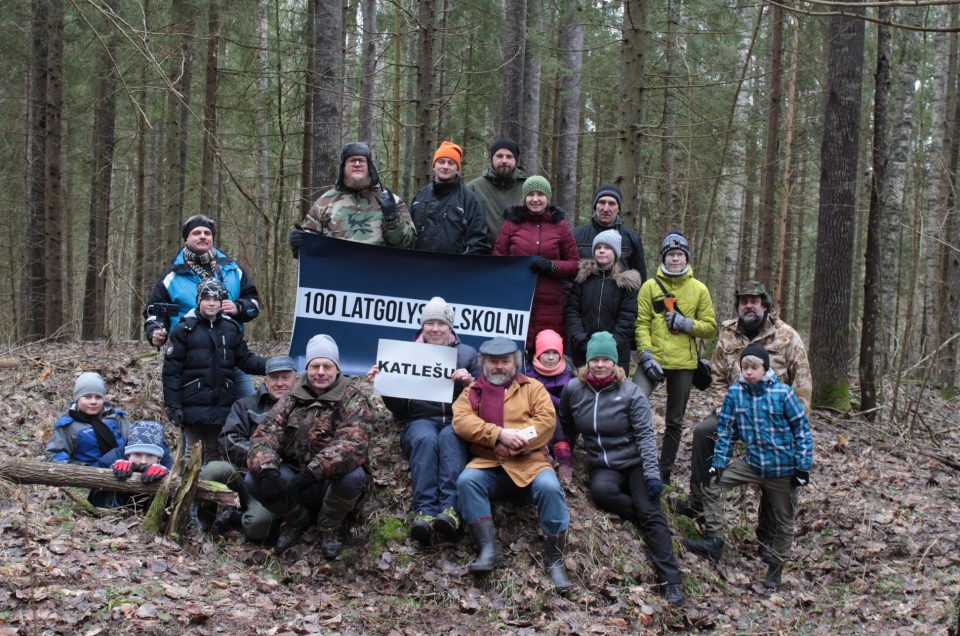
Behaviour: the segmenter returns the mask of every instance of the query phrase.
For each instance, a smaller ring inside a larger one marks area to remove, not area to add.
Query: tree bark
[[[662,238],[669,231],[683,228],[683,209],[675,163],[678,149],[677,134],[677,113],[680,101],[678,92],[679,40],[680,0],[667,0],[667,22],[664,45],[665,70],[663,75],[664,93],[662,116],[660,131],[662,138],[660,152],[660,180],[658,185],[659,203],[659,234]]]
[[[101,47],[97,55],[97,70],[92,147],[93,163],[91,178],[90,211],[81,337],[87,341],[106,337],[104,326],[104,312],[107,305],[106,290],[106,268],[108,261],[108,241],[110,233],[110,218],[115,138],[116,91],[117,80],[115,62],[118,43],[118,34],[116,29],[111,29],[105,48]],[[110,10],[116,13],[117,5],[115,0],[111,3]]]
[[[527,20],[527,0],[505,0],[504,7],[505,12],[504,35],[502,49],[503,66],[501,73],[501,121],[500,134],[518,141],[521,137],[522,133],[523,110],[526,106],[522,99],[524,92],[524,49]]]
[[[308,0],[308,6],[307,21],[305,27],[305,43],[307,58],[307,71],[304,79],[303,132],[301,150],[300,189],[299,204],[299,219],[303,221],[313,203],[312,166],[313,127],[312,123],[313,80],[315,76],[314,35],[314,28],[316,5],[315,0]]]
[[[369,142],[373,148],[373,107],[375,95],[377,64],[377,0],[361,0],[363,30],[361,61],[361,70],[359,102],[359,140]]]
[[[434,51],[436,0],[418,0],[418,37],[416,115],[414,162],[414,186],[418,189],[430,181],[431,173],[431,159],[434,148],[431,121],[431,113],[434,107],[435,92]]]
[[[623,196],[621,215],[628,227],[638,227],[640,206],[638,183],[642,159],[641,151],[644,105],[646,49],[647,45],[647,23],[648,2],[644,0],[624,0],[623,9],[620,91],[617,175],[613,181],[621,188]]]
[[[767,95],[767,121],[764,157],[762,171],[762,201],[760,211],[760,218],[765,220],[759,226],[759,242],[757,252],[757,278],[769,285],[773,282],[773,262],[775,242],[776,196],[779,152],[780,112],[782,102],[781,93],[783,34],[783,8],[778,4],[774,4],[771,15],[771,40],[769,57]]]
[[[581,70],[583,62],[583,26],[582,21],[583,7],[580,1],[563,3],[561,17],[561,55],[564,61],[564,70],[561,82],[561,115],[559,131],[560,142],[557,156],[558,175],[553,202],[570,214],[576,207],[576,197],[578,153]]]
[[[210,0],[208,9],[207,30],[207,47],[206,51],[203,138],[201,187],[200,194],[200,211],[214,219],[219,219],[218,182],[218,172],[216,164],[219,144],[218,139],[219,54],[220,42],[220,17],[219,8],[220,0]]]
[[[314,63],[313,82],[312,123],[313,159],[311,200],[318,198],[326,188],[335,183],[339,165],[342,130],[339,95],[343,92],[342,67],[343,16],[342,3],[338,0],[312,0],[315,4],[313,27],[313,53]]]
[[[773,270],[775,274],[772,281],[774,301],[774,306],[781,307],[787,295],[786,290],[789,278],[786,271],[787,227],[790,213],[791,189],[793,181],[793,153],[794,121],[796,108],[797,79],[799,63],[799,40],[800,24],[798,23],[793,31],[791,42],[792,53],[787,95],[787,109],[784,125],[783,169],[781,176],[781,200],[777,217],[776,248],[774,252]]]
[[[526,0],[526,33],[524,46],[523,79],[522,91],[520,131],[518,140],[521,154],[520,165],[526,169],[528,174],[538,174],[539,135],[540,125],[541,52],[538,41],[543,28],[543,0]]]
[[[270,226],[268,215],[271,207],[270,200],[270,175],[268,149],[270,132],[269,93],[268,24],[268,0],[258,0],[257,9],[257,64],[258,70],[256,96],[257,120],[259,129],[257,150],[258,182],[258,206],[259,218],[255,219],[256,237],[254,252],[254,261],[256,265],[256,271],[266,271],[266,247],[268,243],[267,230]]]
[[[115,492],[152,494],[157,492],[164,482],[144,483],[135,476],[125,480],[118,480],[110,469],[21,458],[0,459],[0,479],[17,484],[36,484],[54,486],[98,489]],[[234,491],[225,491],[220,487],[207,485],[214,482],[198,482],[196,499],[213,502],[223,506],[239,507],[239,497]],[[178,477],[171,475],[164,481],[169,481],[173,490],[181,488],[182,480]]]
[[[63,174],[61,143],[62,138],[63,62],[63,0],[51,0],[47,26],[47,38],[49,49],[47,68],[45,156],[46,161],[45,198],[46,213],[44,251],[42,260],[45,266],[44,281],[44,332],[46,337],[63,336],[60,332],[64,325],[64,294],[65,290],[64,267],[64,247],[62,174]]]
[[[857,17],[863,10],[857,7],[851,16],[835,16],[830,19],[827,70],[827,98],[821,154],[820,193],[815,280],[814,285],[810,359],[814,385],[813,404],[846,411],[850,405],[847,379],[850,301],[857,194],[862,72],[864,48],[864,22]]]

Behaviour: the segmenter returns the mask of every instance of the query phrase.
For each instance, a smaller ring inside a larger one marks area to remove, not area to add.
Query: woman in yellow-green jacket
[[[654,276],[643,284],[638,295],[638,316],[636,324],[637,349],[640,353],[640,364],[633,379],[648,397],[660,382],[666,381],[667,391],[666,428],[659,460],[662,481],[668,485],[679,446],[685,412],[693,378],[698,362],[696,338],[707,339],[714,337],[717,331],[717,323],[709,291],[705,285],[693,276],[688,241],[679,231],[671,231],[661,243],[661,263]]]

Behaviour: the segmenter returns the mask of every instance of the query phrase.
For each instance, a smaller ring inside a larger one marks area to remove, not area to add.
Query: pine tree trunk
[[[266,271],[266,247],[268,243],[267,230],[270,226],[269,222],[270,202],[270,175],[268,150],[270,133],[269,92],[268,25],[268,9],[267,0],[258,0],[257,9],[257,64],[258,70],[256,96],[257,118],[259,130],[257,151],[258,193],[257,204],[259,215],[253,222],[256,229],[256,238],[254,250],[254,260],[256,271]]]
[[[505,16],[503,45],[502,43],[503,64],[501,75],[501,135],[517,140],[521,139],[522,111],[526,107],[522,99],[524,88],[524,48],[527,20],[527,0],[505,0],[504,6]]]
[[[561,54],[564,70],[561,81],[561,109],[560,114],[557,182],[554,186],[554,195],[551,201],[569,214],[576,208],[576,194],[577,178],[581,71],[583,60],[583,40],[582,7],[579,2],[570,2],[562,5],[560,36],[561,40]]]
[[[518,140],[521,152],[520,163],[531,174],[538,173],[538,155],[539,151],[541,67],[541,51],[532,38],[528,35],[525,37],[524,52],[521,121],[520,133]],[[543,0],[526,0],[526,29],[528,34],[539,34],[543,31]]]
[[[684,221],[675,163],[675,157],[678,149],[677,134],[677,114],[679,103],[677,70],[680,64],[678,50],[680,10],[680,0],[668,0],[667,9],[667,25],[664,44],[665,71],[663,75],[664,97],[660,132],[662,136],[660,158],[660,180],[658,185],[659,203],[659,236],[664,236],[670,230],[683,228]]]
[[[820,199],[819,203],[816,266],[814,285],[810,359],[814,385],[813,404],[845,411],[850,407],[847,377],[851,281],[856,213],[862,73],[864,46],[864,22],[856,17],[836,16],[830,18],[827,69],[827,95],[821,152]]]
[[[772,266],[775,274],[771,283],[773,288],[774,306],[782,306],[789,278],[785,273],[786,265],[787,227],[790,213],[791,187],[793,179],[793,151],[794,123],[796,108],[797,78],[800,54],[799,49],[799,38],[800,26],[798,23],[793,31],[791,42],[791,62],[787,96],[787,109],[784,125],[783,167],[780,187],[782,194],[779,208],[776,244]]]
[[[312,155],[313,165],[311,202],[319,197],[325,188],[334,185],[339,168],[342,128],[339,95],[343,92],[342,64],[343,18],[342,3],[338,0],[312,0],[315,4],[313,27],[313,56],[314,60],[312,116]]]
[[[617,175],[614,181],[622,190],[623,198],[621,214],[627,227],[638,227],[640,206],[637,184],[641,170],[642,157],[641,152],[645,80],[645,69],[647,38],[647,20],[648,2],[644,0],[624,0],[623,6],[622,45],[620,64],[620,91]]]
[[[359,139],[372,144],[374,132],[373,109],[375,95],[377,64],[377,0],[361,0],[363,29],[361,61],[361,70],[359,102]]]
[[[307,68],[303,83],[304,87],[303,116],[303,131],[301,149],[301,160],[299,202],[299,220],[304,219],[313,202],[312,165],[313,128],[312,121],[313,86],[312,82],[315,75],[314,37],[313,33],[315,20],[316,4],[315,0],[308,0],[307,22],[304,29],[305,33],[305,44],[307,59]]]
[[[769,286],[773,281],[773,262],[776,237],[775,232],[776,225],[772,222],[776,217],[776,195],[779,154],[780,112],[782,105],[781,91],[783,35],[783,8],[776,3],[772,8],[769,60],[767,72],[767,121],[762,172],[762,201],[760,211],[760,218],[767,220],[759,225],[759,240],[757,252],[757,278]]]
[[[64,264],[63,192],[62,188],[63,160],[61,148],[62,134],[63,68],[63,45],[64,17],[62,0],[51,0],[47,26],[47,39],[49,47],[47,62],[46,120],[45,153],[46,162],[45,199],[46,216],[43,261],[45,267],[44,332],[46,337],[62,337],[61,329],[64,325],[64,295],[65,291]]]
[[[218,96],[219,92],[220,0],[210,0],[208,10],[205,76],[204,114],[201,187],[200,196],[200,212],[215,219],[219,218],[218,186],[217,179],[218,172],[216,166],[218,147]]]
[[[97,56],[96,94],[92,146],[93,166],[91,178],[90,212],[83,307],[82,338],[86,340],[100,339],[106,336],[104,325],[104,312],[106,305],[106,266],[108,262],[108,239],[110,235],[110,217],[115,135],[116,95],[117,77],[115,63],[118,40],[116,29],[110,29],[106,47],[99,50]],[[117,8],[114,0],[110,9],[116,13]]]
[[[414,186],[419,189],[430,180],[432,164],[431,160],[434,148],[431,120],[431,113],[434,107],[435,90],[434,51],[436,0],[418,0],[418,15],[419,19],[418,38],[418,72],[416,106],[416,120],[414,166]]]

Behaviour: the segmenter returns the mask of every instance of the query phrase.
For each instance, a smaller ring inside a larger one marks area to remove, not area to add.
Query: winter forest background
[[[956,383],[960,226],[954,193],[960,144],[957,54],[960,7],[956,2],[809,2],[469,0],[13,0],[0,12],[0,197],[0,340],[7,346],[42,339],[139,339],[144,296],[178,247],[180,221],[200,211],[219,221],[218,246],[253,272],[264,302],[262,317],[252,324],[252,339],[284,340],[289,335],[296,267],[285,242],[287,231],[335,176],[342,142],[359,139],[372,143],[383,181],[409,202],[430,176],[430,157],[441,139],[451,139],[465,147],[465,179],[486,170],[488,144],[503,133],[519,140],[526,172],[546,174],[572,225],[587,221],[594,187],[611,181],[624,189],[624,218],[642,233],[652,265],[663,232],[677,226],[690,237],[696,275],[710,286],[719,316],[732,317],[736,281],[755,277],[767,284],[783,317],[802,332],[812,359],[817,405],[846,411],[853,404],[896,427],[909,427],[919,398],[900,397],[902,381],[952,394]]]

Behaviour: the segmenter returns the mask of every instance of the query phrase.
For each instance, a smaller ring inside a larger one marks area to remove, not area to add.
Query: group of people
[[[499,139],[491,146],[487,173],[467,184],[460,183],[463,149],[445,140],[433,156],[434,179],[407,205],[382,185],[368,145],[354,142],[343,147],[336,186],[322,195],[288,237],[296,257],[307,232],[383,246],[462,254],[526,255],[538,276],[525,348],[503,338],[491,338],[476,351],[456,336],[453,307],[437,296],[424,305],[414,341],[456,348],[457,361],[452,402],[383,398],[401,429],[400,444],[410,463],[413,510],[409,537],[421,546],[458,538],[465,526],[479,551],[468,570],[481,575],[502,565],[490,502],[504,497],[535,502],[544,539],[544,567],[561,593],[571,587],[563,562],[569,518],[563,487],[574,479],[573,450],[582,444],[594,503],[633,524],[645,540],[666,601],[679,607],[685,597],[661,498],[676,460],[690,388],[705,368],[717,414],[695,426],[689,498],[675,503],[678,512],[703,520],[705,539],[683,541],[690,551],[718,562],[723,552],[721,489],[752,483],[760,485],[759,554],[769,566],[765,584],[776,589],[791,548],[797,487],[808,483],[813,443],[807,418],[811,388],[809,366],[800,336],[778,317],[762,284],[750,280],[736,291],[738,317],[723,324],[709,367],[699,358],[697,341],[714,338],[718,328],[708,288],[694,277],[689,242],[678,230],[663,239],[657,271],[648,279],[642,240],[620,220],[622,193],[610,184],[596,189],[591,222],[571,230],[562,210],[551,204],[551,184],[541,175],[525,176],[518,164],[519,148],[512,139]],[[335,559],[342,549],[348,517],[356,511],[371,478],[368,451],[374,410],[364,386],[341,374],[338,344],[322,333],[308,340],[302,375],[288,356],[264,359],[246,348],[243,324],[257,317],[260,300],[250,275],[214,245],[217,229],[214,220],[197,214],[182,227],[184,245],[156,285],[144,313],[146,340],[165,349],[163,384],[168,420],[181,428],[186,452],[198,444],[203,454],[202,478],[224,482],[240,494],[241,510],[196,509],[196,523],[202,528],[241,528],[252,541],[274,541],[280,553],[296,544],[308,528],[317,528],[323,556]],[[85,373],[78,379],[68,413],[57,422],[47,453],[52,460],[112,466],[119,479],[138,471],[147,480],[170,468],[159,422],[139,422],[129,429],[121,411],[104,403],[105,387]],[[648,396],[662,383],[667,386],[666,429],[658,451]],[[735,441],[746,444],[745,456],[731,460]],[[639,352],[639,364],[630,380],[631,351]],[[249,374],[265,376],[255,392]],[[375,364],[366,375],[372,381],[380,371]]]

